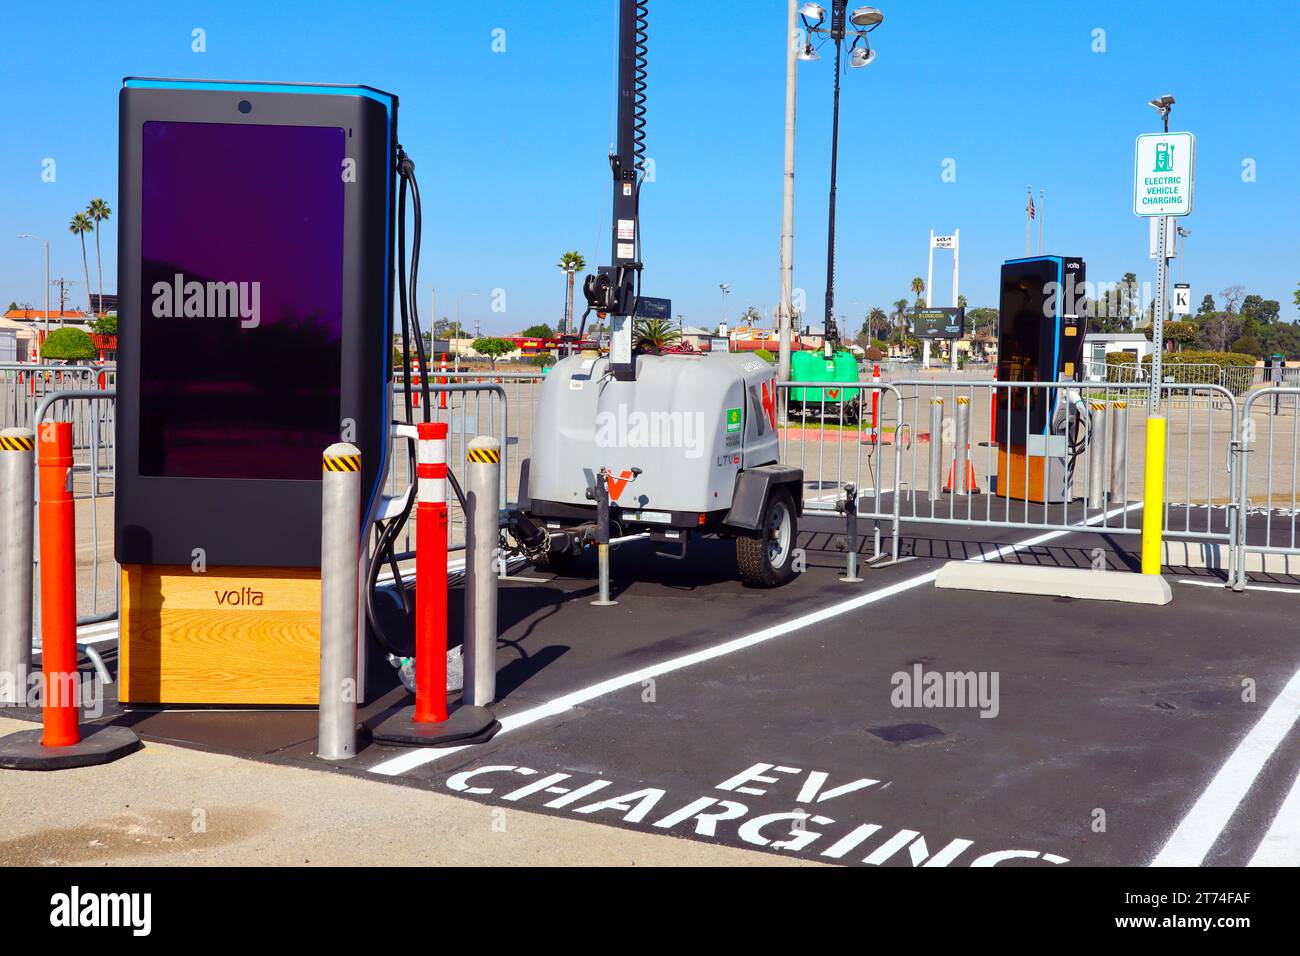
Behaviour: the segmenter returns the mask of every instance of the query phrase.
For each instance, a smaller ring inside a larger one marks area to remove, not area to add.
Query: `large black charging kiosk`
[[[366,526],[378,507],[390,432],[393,251],[397,96],[365,87],[127,78],[120,93],[119,252],[119,350],[116,465],[116,556],[123,569],[120,698],[129,703],[314,704],[318,677],[321,453],[330,443],[348,439],[362,450]]]
[[[1008,260],[1001,266],[1000,287],[997,380],[1003,382],[1080,382],[1086,329],[1086,265],[1080,257],[1039,256]],[[998,447],[998,494],[1034,502],[1060,501],[1068,497],[1068,451],[1066,435],[1054,432],[1053,423],[1064,389],[1052,388],[996,388],[994,437]]]

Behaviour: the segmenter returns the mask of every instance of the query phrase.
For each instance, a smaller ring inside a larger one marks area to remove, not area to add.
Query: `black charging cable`
[[[406,425],[415,425],[415,417],[411,392],[410,344],[414,341],[418,363],[422,371],[421,388],[424,422],[432,422],[432,407],[428,361],[419,320],[416,295],[422,226],[422,214],[419,190],[414,171],[414,163],[399,144],[397,148],[397,172],[399,179],[398,214],[398,285],[402,343],[401,357],[404,380],[404,396],[403,407]],[[414,618],[414,603],[404,584],[396,556],[395,544],[398,536],[408,520],[415,502],[414,481],[401,511],[386,522],[377,522],[379,537],[367,567],[365,595],[365,610],[368,623],[381,647],[391,655],[400,658],[409,657],[413,651],[413,639],[407,647],[397,644],[380,624],[374,602],[380,571],[385,564],[389,565],[403,610],[409,620]],[[407,197],[408,187],[412,198],[413,222],[409,285],[407,277]],[[466,505],[464,491],[449,467],[447,477],[463,511]],[[416,475],[415,443],[407,442],[408,474]]]

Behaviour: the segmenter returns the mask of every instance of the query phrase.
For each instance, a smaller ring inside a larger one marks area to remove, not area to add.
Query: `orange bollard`
[[[873,389],[872,396],[872,417],[871,428],[873,439],[878,441],[879,432],[878,429],[878,415],[880,394],[879,389]],[[872,381],[873,385],[880,385],[880,372],[878,363],[873,363]]]
[[[446,456],[448,425],[444,422],[436,423],[420,422],[418,426],[417,474],[416,571],[416,703],[413,720],[418,723],[441,722],[448,720],[447,697],[447,577],[448,517],[446,502]]]
[[[439,380],[440,384],[446,385],[449,381],[446,375],[447,369],[447,361],[445,355],[441,358],[440,371],[443,373]],[[447,392],[442,390],[439,394],[439,409],[447,409]]]
[[[408,746],[462,746],[486,741],[501,727],[494,715],[484,707],[465,704],[465,691],[460,704],[453,708],[447,704],[447,615],[448,599],[447,546],[448,516],[446,503],[448,423],[442,422],[422,422],[417,425],[417,467],[415,644],[416,696],[415,705],[402,708],[372,729],[372,738],[375,742]]]
[[[78,730],[76,623],[75,514],[70,482],[72,463],[72,425],[68,422],[49,422],[38,428],[37,465],[39,488],[39,528],[42,659],[45,693],[43,710],[44,730],[42,744],[47,747],[62,747],[78,743],[81,738]]]
[[[84,736],[79,726],[80,692],[76,638],[75,514],[70,478],[73,461],[72,424],[64,421],[37,425],[38,502],[43,690],[43,729],[18,731],[0,739],[0,768],[45,771],[106,764],[141,748],[138,736],[130,728],[100,723],[88,725]]]

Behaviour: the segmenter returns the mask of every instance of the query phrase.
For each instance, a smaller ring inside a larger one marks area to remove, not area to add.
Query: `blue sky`
[[[1024,253],[1025,185],[1046,189],[1047,251],[1085,257],[1091,279],[1152,278],[1145,222],[1131,213],[1133,139],[1158,127],[1148,98],[1169,91],[1178,98],[1171,127],[1197,134],[1196,190],[1185,267],[1194,302],[1233,283],[1282,302],[1284,319],[1297,319],[1295,231],[1300,214],[1300,130],[1295,123],[1300,6],[1292,2],[1172,3],[1146,8],[1131,3],[884,2],[885,22],[873,35],[877,61],[843,78],[837,301],[852,331],[873,304],[887,309],[925,269],[928,231],[962,229],[961,289],[972,305],[993,304],[999,262]],[[454,314],[498,333],[560,317],[564,287],[555,263],[563,249],[578,248],[592,266],[607,258],[615,0],[382,3],[280,0],[274,3],[10,4],[0,78],[9,92],[0,172],[0,299],[43,303],[41,247],[14,237],[25,231],[52,238],[53,273],[78,280],[71,301],[85,305],[79,242],[67,232],[67,219],[97,195],[116,207],[116,96],[124,75],[365,83],[401,96],[400,139],[416,161],[425,205],[420,301],[427,321],[430,289],[437,286],[439,315]],[[770,310],[777,299],[784,94],[784,0],[709,4],[651,0],[648,152],[658,173],[642,196],[645,294],[667,296],[692,324],[715,324],[720,314],[719,282],[730,283],[729,318],[749,304]],[[832,66],[825,60],[800,65],[797,154],[795,280],[817,322],[823,295]],[[948,254],[936,253],[936,304],[951,296]],[[106,276],[116,276],[115,232],[103,235]],[[207,53],[191,52],[191,29],[205,29]],[[57,182],[40,181],[45,157],[57,159]],[[490,311],[492,290],[505,289],[505,313]],[[506,52],[491,50],[495,28],[505,29]],[[955,161],[956,182],[941,181],[945,160]],[[1255,182],[1242,181],[1245,161],[1254,161]],[[1092,52],[1100,28],[1106,52]]]

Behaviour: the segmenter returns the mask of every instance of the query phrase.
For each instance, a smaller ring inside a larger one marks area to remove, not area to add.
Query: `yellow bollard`
[[[1161,573],[1163,551],[1162,536],[1166,442],[1166,420],[1159,416],[1149,416],[1147,420],[1146,449],[1144,472],[1144,487],[1141,570],[1143,574],[1157,575]]]

